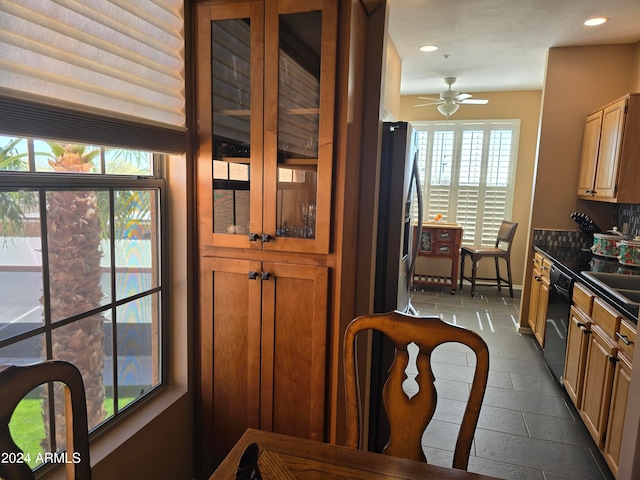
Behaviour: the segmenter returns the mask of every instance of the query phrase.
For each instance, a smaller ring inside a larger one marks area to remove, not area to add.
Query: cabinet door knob
[[[261,279],[264,280],[269,280],[271,278],[271,274],[268,272],[262,272],[261,275]]]
[[[250,241],[254,242],[258,240],[259,236],[257,233],[251,233],[251,231],[248,235],[249,237],[249,241]]]
[[[248,279],[252,280],[256,280],[259,274],[258,273],[258,272],[253,271],[249,271],[248,274]]]
[[[271,238],[272,238],[270,234],[265,234],[263,233],[261,238],[263,243],[267,243],[270,242]]]

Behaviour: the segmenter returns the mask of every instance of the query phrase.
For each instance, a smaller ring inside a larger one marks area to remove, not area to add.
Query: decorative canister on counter
[[[627,266],[640,266],[640,236],[637,236],[632,240],[625,239],[618,242],[620,254],[618,257],[620,263]]]
[[[618,244],[624,236],[617,230],[617,226],[605,233],[594,233],[594,239],[592,248],[592,252],[596,255],[607,257],[617,258],[620,254],[620,250]]]

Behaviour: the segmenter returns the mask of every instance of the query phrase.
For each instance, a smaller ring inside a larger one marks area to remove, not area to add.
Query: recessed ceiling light
[[[600,25],[608,21],[608,18],[604,17],[594,17],[596,18],[591,18],[585,21],[584,24],[586,26],[595,26]]]
[[[434,45],[425,45],[421,47],[418,49],[422,52],[434,52],[438,50],[439,48],[438,46]]]

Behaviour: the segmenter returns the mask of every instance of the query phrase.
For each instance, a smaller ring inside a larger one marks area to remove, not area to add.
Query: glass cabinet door
[[[199,8],[197,37],[199,43],[198,54],[198,104],[199,158],[198,162],[200,239],[203,246],[254,248],[307,253],[328,253],[331,197],[336,62],[337,0],[309,0],[304,2],[275,0],[216,4]]]
[[[265,85],[278,87],[265,90],[264,176],[264,227],[268,234],[275,237],[274,242],[264,243],[263,248],[305,252],[328,253],[330,215],[334,87],[335,67],[335,20],[333,15],[324,10],[324,2],[304,2],[303,7],[282,0],[279,7],[275,1],[266,3]]]
[[[206,38],[208,48],[199,49],[199,64],[208,66],[199,70],[199,103],[200,155],[199,166],[202,243],[220,246],[261,247],[259,240],[262,229],[262,172],[263,52],[261,47],[264,34],[264,13],[262,4],[252,3],[211,6],[207,16],[198,19],[199,39]]]

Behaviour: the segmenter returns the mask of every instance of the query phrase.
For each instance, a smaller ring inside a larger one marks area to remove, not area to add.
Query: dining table
[[[325,480],[329,479],[346,480],[498,480],[493,477],[416,461],[357,449],[248,428],[210,478],[210,480],[235,480],[239,462],[248,446],[255,443],[258,447],[257,463],[262,480]]]

